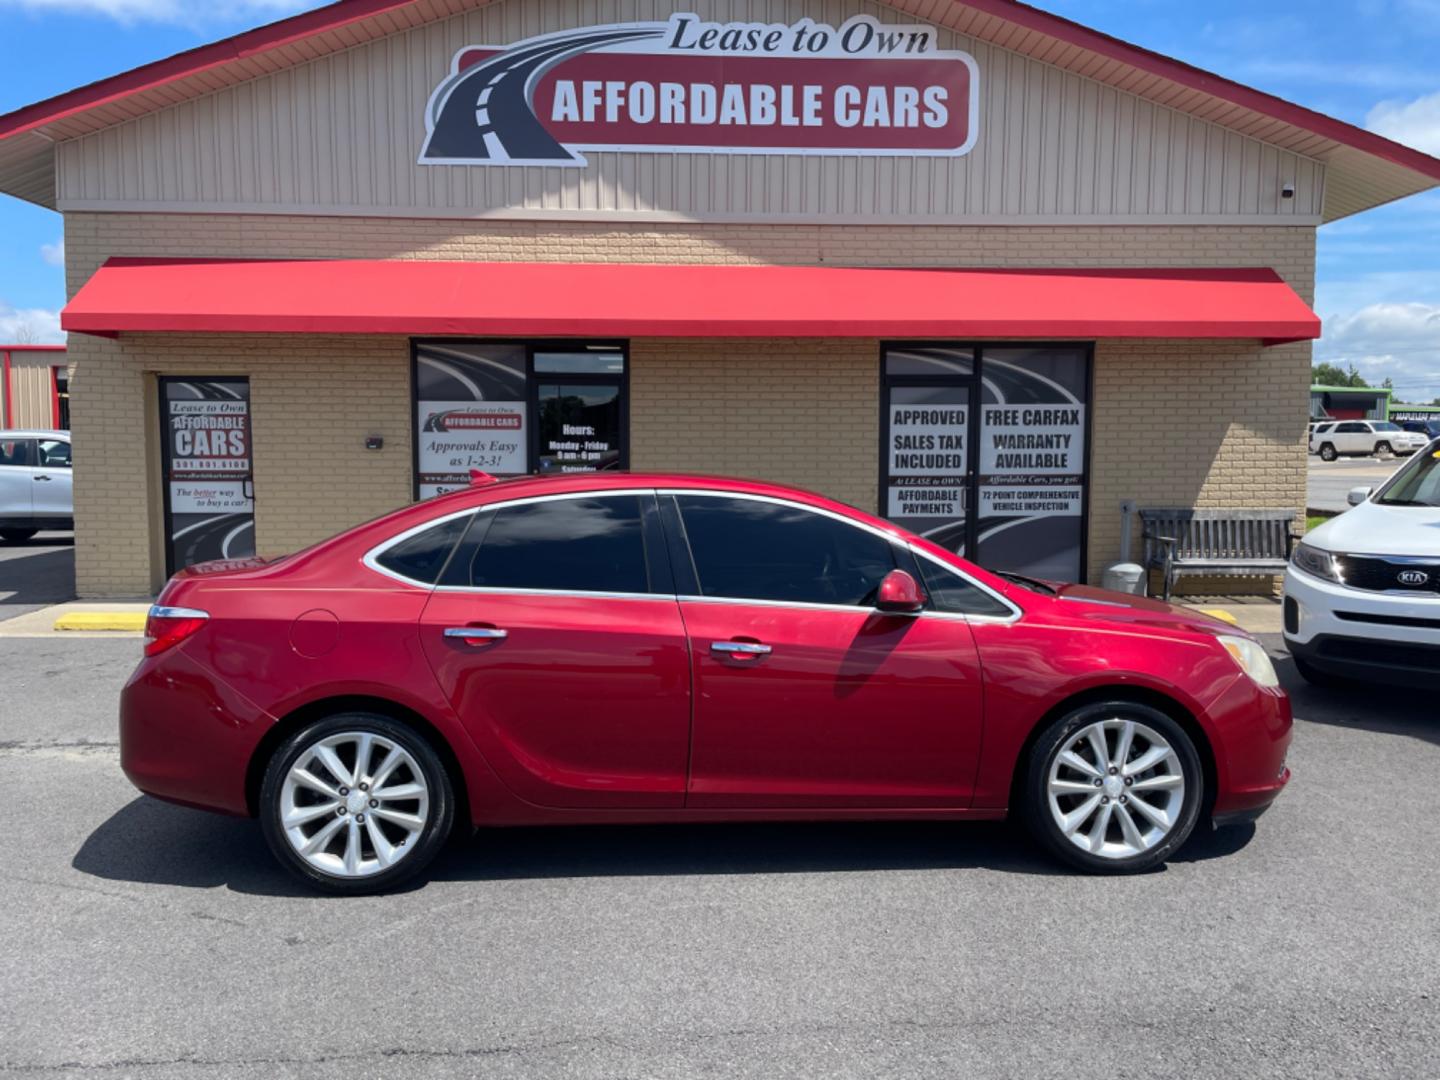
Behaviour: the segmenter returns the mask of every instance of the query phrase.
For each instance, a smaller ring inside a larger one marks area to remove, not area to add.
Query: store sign
[[[892,401],[890,408],[888,482],[888,517],[901,522],[916,518],[958,518],[964,514],[967,477],[967,433],[969,422],[968,406],[958,404],[898,404]]]
[[[498,476],[523,474],[526,470],[526,403],[522,401],[486,401],[478,403],[455,401],[420,400],[417,404],[418,470],[422,497],[428,497],[468,485],[472,469]]]
[[[169,562],[173,570],[204,561],[248,557],[254,555],[254,507],[252,447],[248,380],[237,378],[195,379],[168,378],[163,381],[167,505],[171,524]]]
[[[423,165],[586,165],[582,151],[962,156],[972,148],[978,135],[978,68],[969,54],[939,49],[936,27],[883,24],[868,16],[855,16],[837,27],[805,19],[793,24],[709,23],[692,14],[675,14],[666,22],[611,24],[542,35],[504,47],[472,46],[455,54],[450,75],[434,90],[426,109],[427,136],[418,162]]]

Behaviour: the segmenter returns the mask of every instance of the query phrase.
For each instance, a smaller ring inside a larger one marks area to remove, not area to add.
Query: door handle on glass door
[[[770,654],[773,650],[770,646],[758,643],[731,641],[727,642],[713,642],[710,648],[712,652],[735,656],[761,656]]]
[[[448,628],[443,631],[444,637],[469,641],[490,641],[508,638],[508,630],[490,627],[461,627],[459,628]]]

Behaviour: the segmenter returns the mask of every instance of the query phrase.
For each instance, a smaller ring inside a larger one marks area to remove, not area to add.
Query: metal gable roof
[[[1324,163],[1328,168],[1323,219],[1332,220],[1440,185],[1440,160],[1375,134],[1013,0],[886,0],[895,10],[1054,66]],[[0,190],[42,205],[55,206],[53,143],[87,134],[242,82],[481,6],[489,0],[341,0],[335,3],[113,76],[0,117]]]

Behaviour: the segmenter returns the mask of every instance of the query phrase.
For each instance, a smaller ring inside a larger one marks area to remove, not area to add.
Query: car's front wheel
[[[1081,706],[1054,722],[1036,741],[1028,761],[1022,810],[1030,827],[1042,844],[1063,860],[1089,872],[1115,874],[1143,871],[1164,862],[1186,841],[1198,821],[1204,784],[1200,761],[1192,740],[1175,720],[1161,711],[1137,703],[1118,701]]]
[[[307,724],[283,743],[272,756],[261,786],[260,815],[265,838],[280,863],[310,885],[334,893],[363,894],[384,891],[415,875],[434,859],[450,833],[454,818],[454,794],[446,769],[432,745],[413,729],[387,717],[368,713],[343,713]]]
[[[1393,449],[1391,443],[1387,441],[1380,441],[1375,445],[1375,455],[1393,455]]]

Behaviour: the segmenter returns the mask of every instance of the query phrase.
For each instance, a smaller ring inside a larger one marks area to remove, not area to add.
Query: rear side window
[[[547,500],[514,505],[479,515],[461,552],[470,558],[457,558],[445,577],[445,584],[489,589],[525,589],[642,594],[650,591],[640,501],[636,495]]]
[[[995,597],[958,573],[918,555],[916,560],[920,569],[925,589],[935,610],[939,612],[1008,618],[1013,613],[1010,608]]]
[[[32,441],[25,439],[12,439],[10,440],[0,440],[0,466],[33,466]]]
[[[800,507],[745,499],[681,495],[677,497],[702,595],[727,598],[841,605],[871,604],[881,579],[897,566],[891,542],[873,533]]]
[[[435,584],[448,559],[470,522],[470,516],[463,516],[433,526],[393,545],[376,558],[376,562],[391,572],[420,584],[431,585]]]

